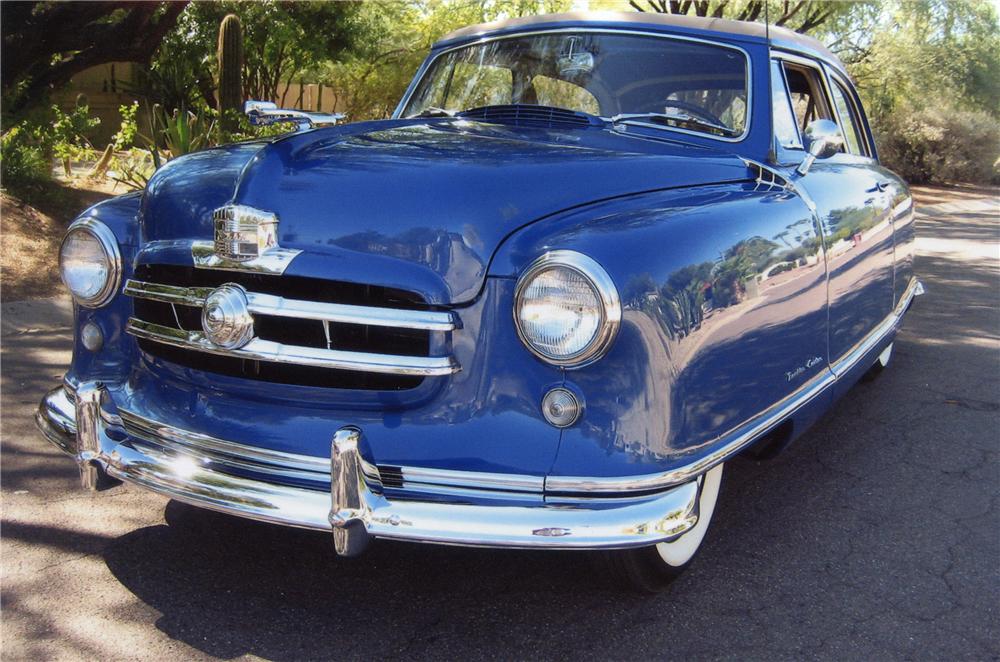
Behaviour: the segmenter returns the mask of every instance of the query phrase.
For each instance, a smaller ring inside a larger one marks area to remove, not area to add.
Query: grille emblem
[[[227,349],[238,349],[245,346],[254,336],[253,319],[249,311],[248,300],[245,290],[239,284],[227,283],[214,290],[206,297],[202,313],[202,328],[207,339],[217,346]]]
[[[213,211],[214,231],[214,251],[217,256],[239,262],[245,262],[261,257],[265,252],[278,246],[277,239],[278,218],[274,213],[266,212],[242,205],[228,205]]]

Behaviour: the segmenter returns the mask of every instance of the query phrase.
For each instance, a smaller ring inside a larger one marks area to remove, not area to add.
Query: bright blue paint
[[[188,241],[212,239],[211,210],[232,201],[278,213],[280,245],[303,250],[285,274],[389,286],[417,292],[432,304],[454,307],[463,323],[448,342],[463,371],[449,378],[430,378],[414,390],[394,393],[343,391],[265,383],[195,371],[141,356],[133,339],[122,332],[132,301],[120,295],[103,309],[78,311],[78,328],[92,319],[106,332],[106,347],[95,356],[76,344],[69,380],[104,380],[118,406],[155,420],[245,444],[326,457],[334,429],[349,423],[364,428],[369,458],[375,463],[528,474],[615,476],[666,470],[695,460],[714,450],[718,439],[820,374],[891,311],[912,275],[913,214],[904,183],[872,160],[840,156],[818,164],[797,183],[819,205],[815,219],[801,196],[757,185],[740,156],[765,162],[771,135],[766,50],[759,38],[732,37],[752,58],[753,109],[749,136],[736,144],[653,129],[538,129],[446,120],[387,120],[306,132],[279,140],[227,146],[175,160],[156,173],[142,199],[125,195],[85,211],[109,225],[121,242],[127,279],[135,263],[191,264]],[[567,374],[534,358],[517,339],[512,318],[514,280],[534,258],[550,249],[580,250],[604,265],[619,289],[625,309],[621,333],[605,359]],[[586,400],[580,423],[561,433],[544,422],[538,408],[544,391],[565,381]],[[874,360],[875,351],[859,369],[794,416],[794,433],[799,434]],[[833,237],[847,223],[855,223],[860,235],[848,250]],[[878,177],[893,182],[883,205],[867,190]],[[786,177],[803,153],[785,149],[778,154]],[[678,34],[706,36],[704,32],[676,28]],[[894,222],[871,231],[892,213]]]

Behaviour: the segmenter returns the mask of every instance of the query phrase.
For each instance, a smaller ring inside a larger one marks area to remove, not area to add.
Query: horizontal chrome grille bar
[[[140,281],[128,279],[123,290],[124,295],[154,301],[198,307],[203,307],[205,298],[211,293],[213,288],[180,287]]]
[[[268,294],[247,292],[248,307],[251,313],[265,315],[302,319],[374,326],[434,331],[451,331],[457,327],[455,315],[450,312],[420,311],[296,300]],[[174,304],[201,307],[213,288],[181,287],[152,283],[129,279],[123,291],[127,296]]]
[[[148,322],[132,317],[127,323],[125,331],[136,337],[182,348],[244,359],[354,371],[387,374],[419,376],[443,376],[457,373],[461,367],[450,357],[428,357],[379,354],[287,345],[271,341],[255,338],[240,349],[226,349],[213,344],[199,331],[189,331]]]

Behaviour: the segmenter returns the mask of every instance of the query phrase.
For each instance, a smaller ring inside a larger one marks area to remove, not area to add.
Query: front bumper
[[[48,440],[77,460],[84,487],[99,489],[111,479],[129,482],[180,501],[250,519],[333,532],[337,552],[345,556],[360,553],[372,538],[489,547],[583,549],[612,549],[645,546],[675,540],[697,523],[700,479],[653,494],[640,497],[542,500],[528,505],[497,501],[388,500],[371,478],[371,465],[361,456],[362,429],[344,425],[332,434],[329,492],[282,484],[219,472],[196,449],[181,453],[152,448],[144,441],[129,435],[106,389],[96,382],[80,384],[72,397],[63,386],[52,390],[42,399],[35,423]],[[205,439],[217,446],[227,442]]]

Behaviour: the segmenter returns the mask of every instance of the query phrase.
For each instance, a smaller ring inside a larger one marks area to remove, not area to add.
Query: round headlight
[[[596,261],[578,252],[561,250],[550,252],[537,259],[520,278],[516,287],[514,316],[519,336],[530,350],[545,361],[568,368],[582,367],[600,358],[610,346],[620,325],[621,309],[617,291],[610,277]]]
[[[62,280],[76,301],[84,307],[98,307],[108,302],[114,295],[120,283],[121,273],[121,259],[117,242],[111,230],[104,224],[94,219],[89,218],[75,221],[69,228],[60,248],[59,262]]]

